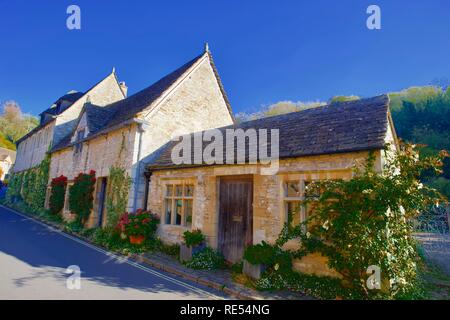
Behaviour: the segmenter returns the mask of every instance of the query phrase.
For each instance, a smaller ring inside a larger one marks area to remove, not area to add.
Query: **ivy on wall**
[[[131,183],[131,179],[125,169],[121,167],[116,167],[114,166],[110,168],[109,179],[106,202],[107,216],[107,227],[115,227],[119,221],[119,217],[126,211],[128,199],[129,190]]]
[[[76,214],[77,218],[76,219],[77,222],[83,225],[87,220],[93,208],[94,193],[96,180],[95,175],[95,171],[91,170],[88,174],[84,173],[80,173],[75,179],[73,185],[69,187],[69,208],[72,213]]]
[[[62,175],[60,177],[54,178],[52,179],[51,184],[51,193],[49,201],[49,205],[50,211],[52,214],[56,214],[60,213],[64,206],[66,189],[67,183],[67,177],[66,177]]]

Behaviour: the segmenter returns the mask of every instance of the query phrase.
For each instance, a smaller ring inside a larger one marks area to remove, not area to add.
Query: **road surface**
[[[0,206],[0,299],[163,299],[167,300],[176,299],[217,299],[224,298],[223,294],[219,292],[156,270],[134,262],[122,257],[115,256],[103,250],[17,213],[4,207]],[[66,269],[72,265],[79,266],[80,272],[79,282],[75,266],[70,273],[66,273]]]

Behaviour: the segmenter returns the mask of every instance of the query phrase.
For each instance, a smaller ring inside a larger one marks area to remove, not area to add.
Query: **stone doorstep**
[[[233,282],[231,278],[227,281],[225,275],[221,280],[226,283],[221,283],[212,279],[215,276],[206,272],[189,269],[183,266],[169,257],[160,258],[162,254],[152,257],[147,254],[132,254],[124,255],[119,252],[109,251],[113,254],[129,258],[138,262],[146,264],[152,267],[178,276],[189,281],[195,282],[222,292],[235,298],[243,300],[270,300],[274,299],[287,300],[308,300],[312,298],[305,295],[288,292],[286,293],[263,293]],[[103,250],[108,250],[99,246],[87,238],[75,233],[67,232],[59,225],[41,218],[41,217],[19,211],[15,209],[0,205],[10,210],[17,212],[30,218],[41,222],[53,228],[82,240]],[[201,276],[197,274],[201,272]]]

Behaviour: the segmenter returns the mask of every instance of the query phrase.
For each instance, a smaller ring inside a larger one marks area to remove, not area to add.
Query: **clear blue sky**
[[[38,1],[0,0],[0,101],[15,99],[26,112],[37,114],[70,89],[83,91],[108,74],[114,65],[121,80],[126,81],[130,94],[140,90],[197,55],[203,50],[203,42],[208,41],[234,111],[254,111],[262,105],[284,100],[326,100],[335,94],[370,96],[415,85],[426,85],[435,77],[450,77],[450,0],[407,0],[271,1],[254,0],[126,1],[42,0]],[[69,31],[66,27],[66,7],[75,3],[81,7],[82,30]],[[371,4],[380,5],[382,15],[382,29],[374,31],[366,29],[366,8]]]

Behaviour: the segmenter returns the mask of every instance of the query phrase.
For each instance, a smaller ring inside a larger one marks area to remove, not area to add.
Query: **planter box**
[[[180,261],[182,262],[189,261],[191,260],[193,255],[207,247],[205,246],[207,245],[203,244],[191,247],[186,246],[185,244],[181,244],[180,247]]]
[[[262,274],[265,270],[266,269],[265,265],[262,264],[254,265],[250,263],[244,259],[243,264],[243,273],[247,276],[251,278],[256,280],[260,279]]]

